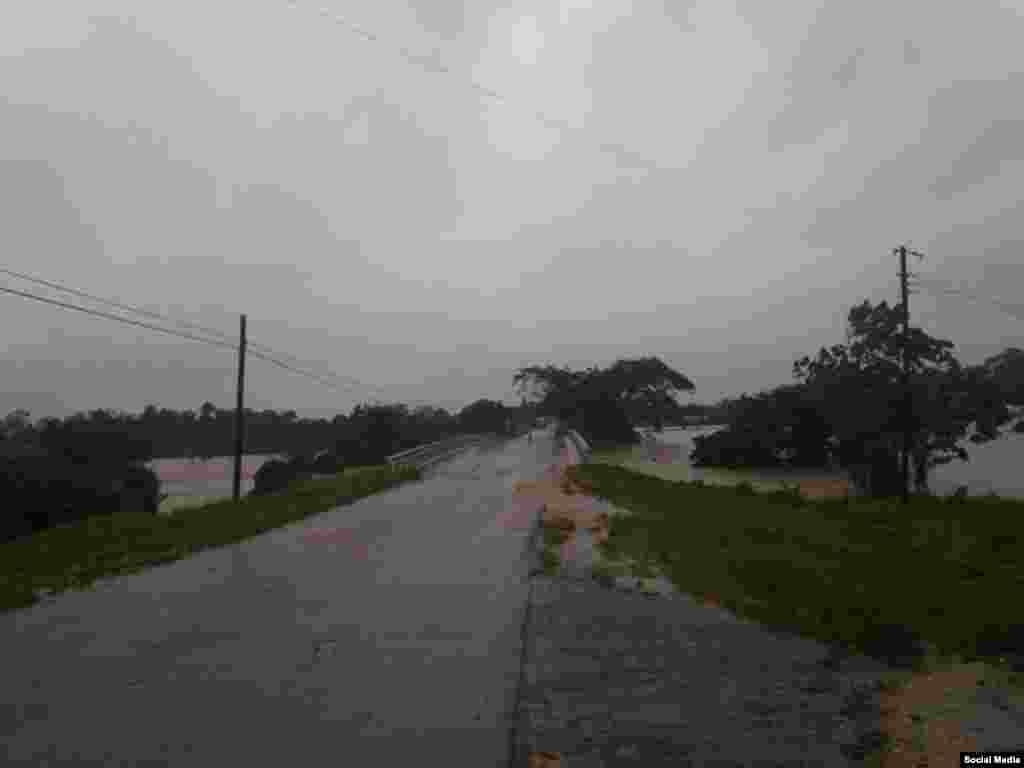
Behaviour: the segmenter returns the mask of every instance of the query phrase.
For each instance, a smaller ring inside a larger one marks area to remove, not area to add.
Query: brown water
[[[208,460],[191,460],[186,458],[158,459],[150,462],[148,466],[157,474],[161,481],[161,492],[173,496],[194,496],[208,498],[223,498],[231,495],[233,482],[233,457],[215,457]],[[248,455],[243,457],[242,466],[242,492],[247,493],[253,488],[253,477],[263,463],[276,456],[270,455]]]
[[[667,430],[656,436],[657,442],[668,448],[653,461],[649,450],[639,446],[614,454],[615,461],[670,480],[700,480],[709,483],[734,485],[744,481],[761,488],[780,488],[785,483],[789,484],[842,478],[843,474],[820,471],[727,470],[716,468],[693,467],[689,460],[694,437],[716,431],[719,427],[700,427],[686,430]],[[1024,435],[1007,431],[1000,439],[983,445],[966,444],[971,459],[966,462],[956,461],[933,470],[928,480],[933,493],[944,495],[954,492],[959,485],[967,485],[970,495],[981,495],[992,492],[1004,497],[1024,498]]]

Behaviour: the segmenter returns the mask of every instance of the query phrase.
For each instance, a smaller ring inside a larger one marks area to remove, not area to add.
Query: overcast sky
[[[0,266],[234,333],[245,311],[252,340],[366,383],[344,393],[254,359],[248,368],[247,404],[315,414],[346,411],[359,400],[427,401],[456,408],[482,396],[511,401],[513,369],[532,363],[604,364],[623,356],[658,355],[695,381],[695,400],[710,401],[788,382],[793,359],[842,340],[846,310],[856,302],[897,298],[895,246],[905,241],[928,257],[913,270],[970,287],[977,295],[1024,303],[1024,151],[1024,2],[786,2],[783,7],[758,0],[551,0],[515,3],[415,1],[155,0],[36,0],[4,10],[0,38]],[[8,295],[0,295],[0,411],[27,406],[35,417],[69,409],[232,406],[235,360],[232,351],[172,338]],[[1016,318],[989,305],[920,293],[912,305],[915,323],[957,344],[960,359],[973,364],[1009,345],[1024,346],[1024,310]],[[57,292],[0,275],[2,286],[78,301]],[[375,42],[357,35],[336,17],[376,34]],[[505,97],[489,101],[472,83]]]

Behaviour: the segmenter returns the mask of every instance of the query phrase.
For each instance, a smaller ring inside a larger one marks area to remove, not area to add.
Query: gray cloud
[[[137,9],[119,19],[70,13],[62,21],[88,33],[62,33],[28,4],[12,16],[16,38],[22,17],[38,39],[51,24],[56,42],[1,50],[0,243],[6,265],[234,332],[238,312],[247,312],[253,339],[380,387],[388,397],[464,403],[481,396],[507,396],[515,366],[546,361],[584,366],[634,354],[660,354],[695,380],[700,400],[787,382],[792,359],[841,338],[846,308],[864,298],[895,298],[891,247],[905,240],[929,253],[922,267],[1001,298],[1024,291],[1017,140],[1024,122],[1020,19],[1004,7],[919,4],[895,10],[829,0],[794,0],[783,15],[766,3],[674,3],[620,10],[575,2],[566,22],[550,7],[418,2],[381,4],[351,20],[380,32],[380,45],[355,38],[309,8],[246,7],[243,26],[232,3],[210,8],[198,27],[187,8]],[[0,383],[0,409],[39,392],[41,407],[196,407],[205,399],[231,404],[233,354],[3,297],[0,315],[11,360]],[[1014,337],[1016,326],[972,305],[920,296],[920,318],[972,357]],[[308,412],[347,407],[381,390],[344,393],[253,363],[251,402]],[[423,73],[387,48],[399,45],[452,66],[455,77]],[[489,108],[458,80],[471,78],[509,97],[505,106]],[[601,143],[621,145],[662,167],[633,172]],[[563,129],[528,116],[540,108],[576,126]]]
[[[921,62],[921,50],[909,39],[904,41],[904,63],[908,66],[918,66]]]
[[[998,174],[1005,162],[1015,160],[1015,155],[1024,131],[1024,119],[994,121],[983,129],[978,137],[953,158],[948,173],[936,179],[931,186],[931,190],[939,199],[949,199],[972,186]]]
[[[843,88],[850,86],[856,78],[859,64],[865,53],[865,48],[858,48],[835,72],[833,76],[836,82]]]
[[[465,31],[467,8],[468,3],[463,0],[448,0],[442,3],[435,0],[407,0],[408,5],[414,12],[416,20],[427,30],[436,34],[446,40],[450,40],[456,38]]]

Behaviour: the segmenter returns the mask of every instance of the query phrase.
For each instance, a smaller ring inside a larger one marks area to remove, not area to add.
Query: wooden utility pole
[[[909,362],[908,357],[909,335],[909,319],[907,253],[907,246],[901,246],[895,250],[900,260],[900,284],[901,290],[903,335],[902,354],[903,416],[903,450],[901,458],[902,500],[905,505],[909,502],[909,464],[912,440],[912,428],[911,415],[912,403],[909,382]]]
[[[246,344],[246,315],[242,314],[240,318],[240,332],[237,383],[235,422],[235,438],[233,488],[233,500],[239,501],[241,493],[241,479],[242,457],[244,445],[244,412],[243,405]]]
[[[913,406],[910,382],[909,351],[909,294],[908,285],[909,273],[907,267],[907,254],[911,253],[923,260],[923,254],[910,250],[904,245],[894,249],[900,260],[900,281],[902,308],[903,342],[902,347],[903,420],[903,451],[901,460],[902,488],[902,500],[904,504],[909,503],[910,463],[913,440]]]

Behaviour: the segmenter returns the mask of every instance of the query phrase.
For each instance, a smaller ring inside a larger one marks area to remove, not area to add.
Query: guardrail
[[[578,455],[580,463],[584,463],[588,460],[591,449],[586,440],[576,430],[569,430],[567,438],[574,446]]]
[[[422,467],[451,456],[472,444],[486,438],[482,435],[464,435],[414,447],[387,457],[387,462],[392,465],[401,463],[418,465]]]

